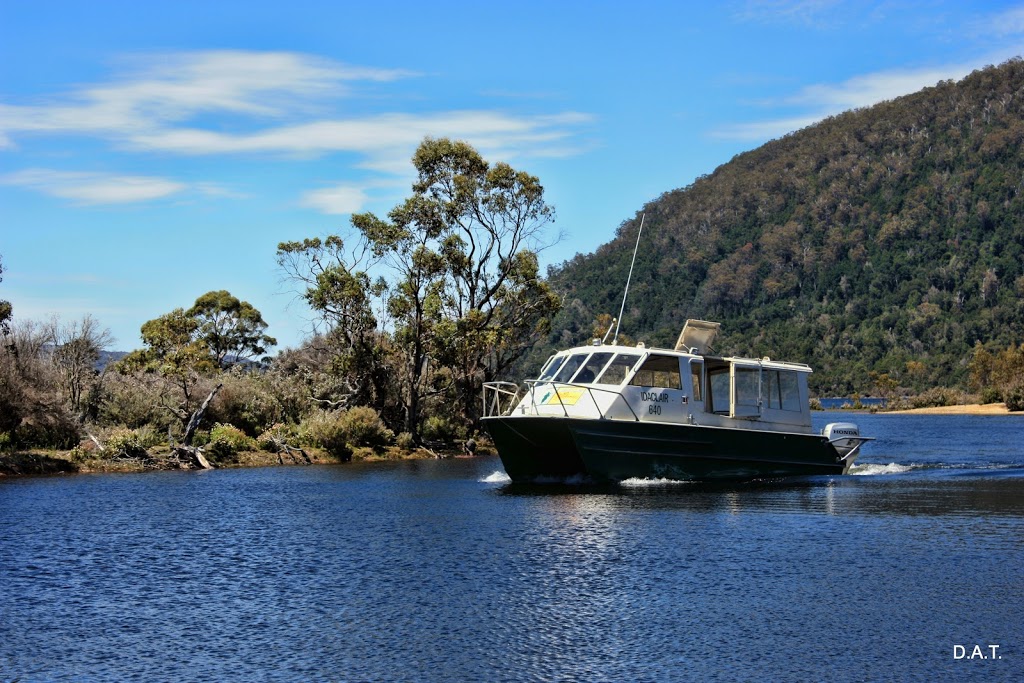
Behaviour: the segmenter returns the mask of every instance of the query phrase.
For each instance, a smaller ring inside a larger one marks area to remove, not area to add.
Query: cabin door
[[[762,371],[759,363],[747,363],[733,362],[730,371],[730,417],[747,418],[759,418],[761,414],[761,389]]]
[[[689,372],[684,360],[677,356],[650,354],[632,376],[627,386],[623,388],[623,394],[637,418],[643,421],[677,422],[682,423],[687,421],[690,410],[688,404],[689,398],[683,388],[683,371]]]

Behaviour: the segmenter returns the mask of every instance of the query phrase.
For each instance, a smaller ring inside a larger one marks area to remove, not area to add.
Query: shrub
[[[981,390],[979,399],[982,404],[988,404],[1003,402],[1003,393],[998,388],[991,386],[986,386]]]
[[[369,407],[353,407],[342,414],[340,420],[346,435],[347,444],[354,447],[367,447],[379,450],[393,442],[394,438],[394,432],[385,426],[377,411]]]
[[[215,460],[221,462],[237,461],[236,455],[239,451],[256,450],[256,441],[247,435],[243,431],[232,425],[217,423],[210,431],[210,439],[204,451]]]
[[[262,450],[270,452],[278,452],[280,441],[288,442],[297,440],[297,430],[295,426],[278,423],[273,425],[257,437],[256,442],[258,447]]]
[[[952,389],[944,387],[934,387],[929,389],[917,396],[910,399],[910,402],[913,408],[939,407],[957,405],[960,401],[961,396],[958,392]]]
[[[1004,399],[1008,410],[1016,412],[1017,411],[1024,411],[1024,384],[1018,384],[1018,385],[1006,391]]]
[[[125,428],[117,428],[108,435],[103,450],[103,455],[109,459],[144,458],[149,455],[138,431]]]
[[[437,441],[447,443],[451,443],[459,439],[463,435],[459,427],[446,417],[438,415],[431,415],[424,423],[421,432],[424,439],[431,441]]]
[[[65,449],[70,449],[77,445],[80,439],[79,428],[75,420],[62,407],[50,405],[46,406],[38,405],[33,407],[23,418],[21,423],[14,432],[13,441],[20,446],[33,446],[42,448]]]
[[[396,445],[400,448],[406,451],[412,451],[415,447],[415,442],[411,433],[407,432],[401,432],[396,439]]]
[[[299,432],[300,442],[306,445],[322,449],[332,456],[340,460],[346,461],[351,459],[352,452],[347,443],[347,434],[341,420],[341,413],[324,411],[321,410],[310,415],[299,425]]]

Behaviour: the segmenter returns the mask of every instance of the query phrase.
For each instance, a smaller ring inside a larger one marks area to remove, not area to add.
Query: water
[[[495,458],[133,475],[85,475],[0,481],[0,681],[1024,681],[1024,421],[1019,418],[817,414],[816,422],[853,419],[880,441],[867,445],[853,476],[709,486],[645,480],[598,488],[575,484],[539,487],[512,486]]]

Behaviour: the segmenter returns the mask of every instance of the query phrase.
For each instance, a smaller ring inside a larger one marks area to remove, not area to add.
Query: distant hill
[[[546,348],[587,340],[598,314],[617,314],[642,212],[646,219],[622,329],[633,337],[663,345],[673,343],[686,318],[706,318],[724,323],[717,351],[812,363],[812,388],[822,395],[874,391],[869,372],[886,373],[908,390],[962,383],[975,341],[996,349],[1024,339],[1024,60],[1016,60],[979,70],[958,82],[946,81],[909,96],[838,115],[738,156],[686,188],[667,191],[621,225],[612,242],[551,269],[549,276],[566,301]]]

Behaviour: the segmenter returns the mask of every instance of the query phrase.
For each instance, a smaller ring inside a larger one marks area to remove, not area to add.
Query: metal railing
[[[536,393],[538,385],[550,386],[556,398],[564,416],[569,417],[569,411],[559,388],[569,388],[580,389],[586,392],[592,401],[600,419],[617,419],[607,414],[617,401],[613,400],[607,410],[602,410],[594,392],[610,394],[621,401],[629,411],[635,421],[640,421],[639,417],[619,390],[599,388],[592,385],[561,382],[555,383],[548,380],[527,380],[524,387],[508,382],[489,382],[483,384],[483,417],[495,417],[509,415],[516,406],[529,394],[529,410],[531,415],[539,415],[538,405],[551,405],[537,402]]]

